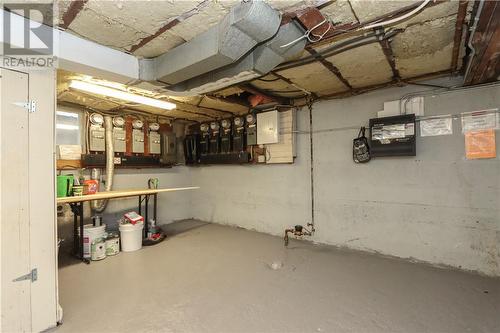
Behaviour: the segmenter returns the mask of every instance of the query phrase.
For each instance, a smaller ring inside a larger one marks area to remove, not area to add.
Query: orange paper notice
[[[465,133],[465,141],[466,159],[473,159],[496,158],[496,150],[495,131],[492,129],[489,130],[475,131],[469,131]]]

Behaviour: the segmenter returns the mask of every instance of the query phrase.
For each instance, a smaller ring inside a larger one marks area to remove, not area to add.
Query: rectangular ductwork
[[[280,26],[281,18],[280,13],[261,0],[242,2],[230,10],[221,22],[204,33],[156,58],[140,60],[140,79],[165,88],[170,95],[197,95],[224,88],[230,85],[253,79],[269,72],[276,66],[301,52],[307,43],[305,38],[300,39],[304,34],[304,30],[295,20]],[[292,45],[284,46],[296,40]]]
[[[249,1],[243,2],[232,8],[229,14],[225,16],[220,23],[189,41],[154,59],[155,79],[168,85],[176,84],[235,62],[260,43],[270,39],[277,33],[281,20],[280,13],[263,1]]]

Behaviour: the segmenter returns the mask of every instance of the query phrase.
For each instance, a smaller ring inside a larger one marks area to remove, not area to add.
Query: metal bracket
[[[28,110],[29,113],[33,113],[36,112],[36,101],[32,100],[28,101],[30,102],[24,103],[20,102],[14,103],[13,104],[17,106],[22,107]]]
[[[38,275],[37,268],[33,269],[32,268],[31,272],[25,275],[23,275],[13,280],[13,282],[18,282],[27,280],[31,280],[31,282],[33,282],[37,281]]]

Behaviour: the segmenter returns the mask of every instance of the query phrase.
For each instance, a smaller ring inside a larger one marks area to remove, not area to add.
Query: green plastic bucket
[[[66,197],[71,195],[73,186],[74,176],[72,175],[61,175],[57,176],[57,197]]]

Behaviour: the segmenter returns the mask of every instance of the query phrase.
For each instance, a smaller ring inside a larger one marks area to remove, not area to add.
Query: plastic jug
[[[57,197],[66,197],[71,195],[73,186],[74,179],[74,175],[61,175],[57,176]]]

